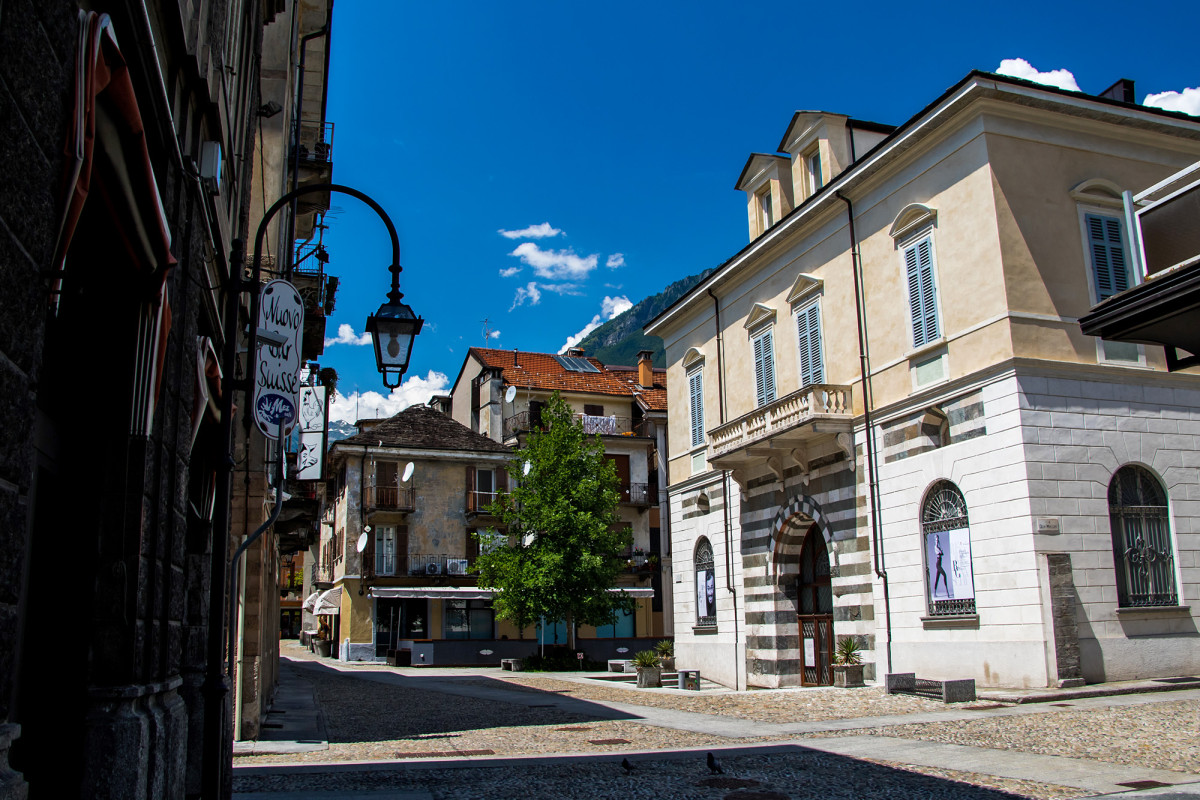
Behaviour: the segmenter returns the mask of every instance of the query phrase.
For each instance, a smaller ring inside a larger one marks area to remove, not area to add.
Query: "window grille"
[[[713,552],[710,542],[707,538],[701,537],[696,547],[694,559],[694,572],[696,577],[697,627],[715,627],[717,623],[715,601],[715,570]]]
[[[1125,607],[1170,606],[1178,604],[1174,574],[1173,555],[1168,519],[1167,496],[1155,476],[1142,466],[1128,465],[1117,471],[1108,488],[1110,520],[1119,605]]]
[[[928,611],[930,616],[976,614],[969,535],[969,522],[966,503],[960,490],[950,481],[938,481],[928,493],[922,507],[922,524],[927,582]]]

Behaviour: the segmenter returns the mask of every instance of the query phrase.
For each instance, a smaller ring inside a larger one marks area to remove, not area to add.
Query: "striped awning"
[[[317,591],[308,596],[305,600],[302,606],[303,609],[311,612],[315,610],[317,600],[321,593]]]

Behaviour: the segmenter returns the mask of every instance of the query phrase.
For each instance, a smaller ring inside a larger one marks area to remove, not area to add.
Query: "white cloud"
[[[1024,59],[1002,59],[999,67],[996,71],[997,74],[1010,76],[1067,90],[1081,91],[1072,73],[1065,69],[1058,69],[1045,72],[1040,72]]]
[[[1200,87],[1186,88],[1180,92],[1170,91],[1147,95],[1143,101],[1143,105],[1160,108],[1165,110],[1181,112],[1194,116],[1200,116]]]
[[[579,256],[572,250],[543,250],[530,241],[519,245],[510,255],[519,257],[522,262],[533,268],[537,276],[549,280],[578,280],[586,278],[589,273],[596,268],[599,257],[595,254],[584,257]]]
[[[516,292],[512,305],[509,310],[510,312],[522,305],[528,300],[530,306],[534,306],[540,304],[541,292],[535,282],[530,282],[524,287],[519,287]]]
[[[583,293],[578,284],[566,283],[560,284],[539,284],[540,289],[561,295],[581,296]]]
[[[610,320],[632,307],[632,303],[628,298],[623,296],[614,298],[605,296],[602,301],[602,313],[594,316],[590,322],[576,334],[569,336],[558,352],[562,353],[576,345],[607,320]]]
[[[501,334],[500,330],[495,330],[489,332],[489,338],[494,339],[499,339]]]
[[[557,236],[563,232],[559,229],[554,228],[547,222],[535,225],[531,225],[523,229],[517,230],[508,230],[500,229],[498,233],[508,239],[539,239]]]
[[[450,379],[446,374],[430,370],[424,378],[414,375],[409,377],[387,395],[374,391],[356,392],[346,395],[339,393],[329,405],[329,418],[331,422],[336,421],[354,423],[359,418],[378,418],[389,417],[411,406],[426,404],[434,394],[444,393],[449,387]]]
[[[337,344],[366,345],[372,344],[372,340],[369,333],[355,334],[352,325],[343,323],[338,328],[338,333],[336,337],[325,337],[324,344],[326,347]]]
[[[523,268],[519,266],[506,268],[499,271],[500,276],[505,278],[514,276],[520,273]]]
[[[606,261],[606,267],[613,269],[619,268],[625,266],[625,259],[623,253],[615,253],[610,255],[609,255]]]

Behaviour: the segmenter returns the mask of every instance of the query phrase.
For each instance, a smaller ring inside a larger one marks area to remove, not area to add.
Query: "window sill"
[[[1165,615],[1171,615],[1175,614],[1184,615],[1190,615],[1190,606],[1172,605],[1170,606],[1151,606],[1117,607],[1116,612],[1119,616],[1132,616],[1140,614]]]
[[[714,625],[710,626],[693,626],[692,630],[694,635],[713,635],[717,634],[718,630],[717,626]]]
[[[942,336],[935,340],[929,342],[904,354],[904,358],[910,360],[925,355],[945,346],[947,342],[946,336]]]
[[[979,628],[979,614],[963,614],[961,615],[945,615],[921,617],[922,627],[927,630],[934,629],[944,629]]]

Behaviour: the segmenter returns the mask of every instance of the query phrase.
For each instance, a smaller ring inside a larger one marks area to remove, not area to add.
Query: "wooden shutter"
[[[1096,290],[1097,303],[1129,288],[1129,278],[1123,243],[1121,223],[1118,218],[1087,214],[1085,220],[1091,252],[1094,281]]]
[[[508,492],[508,474],[506,468],[497,468],[495,471],[495,491],[498,492]]]
[[[479,510],[476,506],[476,468],[469,464],[466,468],[466,493],[467,507],[468,511],[475,511]]]
[[[937,316],[931,238],[925,237],[904,250],[907,276],[914,347],[919,347],[940,338],[939,322]]]
[[[824,383],[822,341],[821,343],[819,306],[816,302],[796,313],[800,361],[801,387]]]
[[[691,441],[691,446],[695,447],[704,443],[703,389],[702,370],[698,370],[688,376],[689,385],[690,407]]]
[[[770,328],[753,340],[755,368],[757,403],[760,407],[775,400],[775,382],[773,362],[773,338],[772,333]]]

